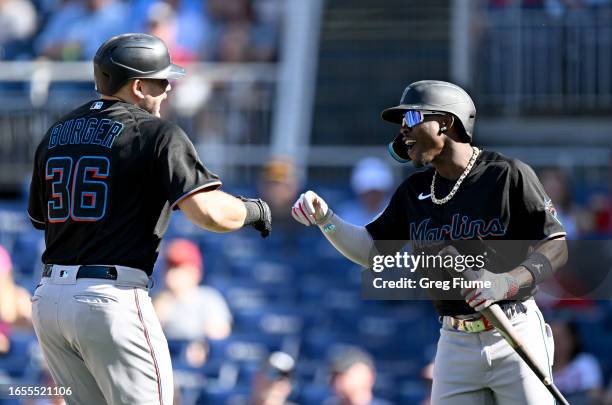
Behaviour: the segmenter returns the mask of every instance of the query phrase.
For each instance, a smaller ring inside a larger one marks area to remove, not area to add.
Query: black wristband
[[[249,225],[253,224],[262,219],[263,213],[260,204],[256,201],[246,200],[242,200],[246,208],[247,213],[244,221],[244,225]]]
[[[548,278],[553,274],[552,266],[549,260],[546,256],[539,252],[534,252],[524,261],[520,265],[524,267],[532,274],[533,278],[533,286],[540,284],[542,282]]]

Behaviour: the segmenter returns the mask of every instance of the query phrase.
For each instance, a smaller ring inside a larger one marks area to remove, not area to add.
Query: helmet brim
[[[171,64],[166,68],[160,71],[153,74],[148,74],[141,78],[161,79],[174,80],[179,79],[185,76],[186,70],[182,67],[175,64]]]

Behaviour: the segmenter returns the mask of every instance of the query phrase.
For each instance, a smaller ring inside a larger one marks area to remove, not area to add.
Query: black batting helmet
[[[473,101],[466,91],[454,84],[444,81],[425,80],[415,82],[406,87],[402,95],[399,105],[385,110],[380,114],[384,120],[402,125],[403,116],[406,110],[433,111],[451,113],[455,118],[455,122],[458,126],[462,141],[471,143],[476,113],[476,109]],[[389,144],[389,150],[393,157],[401,161],[411,160],[402,151],[401,136],[397,136],[393,142]]]
[[[172,63],[167,47],[164,42],[155,36],[139,33],[129,33],[113,37],[100,46],[94,58],[94,74],[97,91],[102,94],[111,95],[118,91],[128,80],[140,78],[165,79],[178,79],[185,75],[185,69]]]

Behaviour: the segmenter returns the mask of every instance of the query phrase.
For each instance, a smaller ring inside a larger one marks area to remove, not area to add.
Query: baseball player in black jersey
[[[489,241],[534,241],[533,246],[512,266],[494,272],[485,267],[478,272],[479,281],[489,281],[491,286],[451,291],[458,299],[431,294],[442,325],[435,362],[432,399],[434,405],[481,404],[554,404],[554,399],[535,375],[500,335],[477,311],[498,303],[549,373],[553,357],[552,335],[533,299],[534,288],[565,263],[567,256],[564,230],[550,201],[532,169],[524,163],[492,151],[484,151],[471,145],[476,109],[469,95],[455,84],[439,81],[418,81],[406,87],[398,106],[384,110],[381,118],[401,125],[400,133],[387,147],[392,156],[400,162],[412,161],[416,167],[432,166],[408,177],[397,189],[385,210],[367,226],[361,227],[347,223],[337,216],[318,195],[311,191],[302,194],[292,209],[293,218],[305,225],[317,225],[328,240],[348,259],[369,268],[373,254],[385,253],[384,241],[412,241],[412,246],[440,241],[474,240],[478,243]],[[424,271],[419,276],[435,277]]]
[[[148,295],[148,283],[172,210],[180,209],[191,221],[205,229],[217,232],[233,231],[252,224],[265,238],[271,230],[271,216],[267,204],[261,200],[237,198],[218,190],[221,185],[219,177],[208,170],[200,160],[192,143],[177,125],[160,118],[160,106],[171,87],[168,81],[184,76],[184,69],[171,63],[166,45],[156,37],[143,34],[124,34],[110,39],[99,48],[94,60],[95,82],[101,97],[77,108],[52,125],[37,148],[30,190],[28,213],[34,226],[45,231],[46,249],[42,257],[44,268],[41,281],[33,296],[33,324],[55,383],[71,388],[71,394],[65,397],[67,404],[173,404],[173,380],[168,346]]]

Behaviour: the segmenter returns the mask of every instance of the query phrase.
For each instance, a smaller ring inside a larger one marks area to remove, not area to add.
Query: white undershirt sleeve
[[[364,226],[357,226],[344,221],[337,214],[333,213],[328,219],[319,225],[319,228],[331,244],[342,254],[350,260],[364,267],[370,267],[369,259],[375,248],[373,239],[367,230]]]

